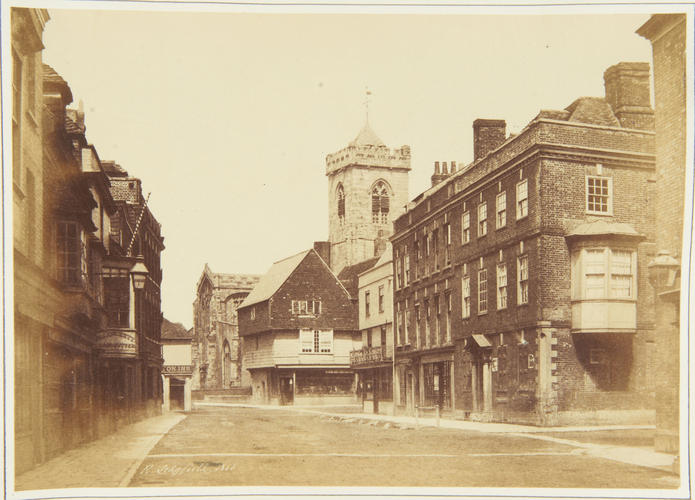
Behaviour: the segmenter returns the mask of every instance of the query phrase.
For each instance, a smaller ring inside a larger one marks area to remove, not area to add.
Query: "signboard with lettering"
[[[166,375],[167,374],[174,375],[178,374],[179,375],[188,375],[192,374],[193,369],[193,365],[164,365],[162,368],[162,373]]]
[[[134,330],[113,329],[97,333],[97,344],[96,346],[99,350],[102,357],[113,358],[136,357],[137,353],[136,334]]]

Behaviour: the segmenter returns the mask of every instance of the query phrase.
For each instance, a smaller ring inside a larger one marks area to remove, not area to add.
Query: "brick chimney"
[[[431,177],[432,187],[438,184],[448,177],[448,173],[447,166],[446,162],[443,162],[443,172],[440,168],[440,162],[435,160],[434,165],[434,173]]]
[[[613,110],[622,127],[637,129],[654,130],[654,113],[651,107],[650,98],[650,67],[648,62],[621,62],[608,68],[604,73],[606,100]]]
[[[313,248],[324,261],[330,268],[330,264],[331,245],[329,241],[315,241],[313,247]]]
[[[474,138],[474,161],[483,157],[503,143],[506,138],[506,123],[504,120],[486,119],[477,119],[473,122]]]

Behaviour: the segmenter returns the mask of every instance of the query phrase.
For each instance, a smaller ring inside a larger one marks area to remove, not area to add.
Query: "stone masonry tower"
[[[330,267],[337,274],[346,266],[374,257],[383,246],[374,242],[383,241],[393,233],[393,221],[402,211],[408,200],[408,176],[411,159],[410,147],[405,145],[398,149],[389,150],[367,123],[358,135],[348,146],[326,158],[326,174],[328,178]]]

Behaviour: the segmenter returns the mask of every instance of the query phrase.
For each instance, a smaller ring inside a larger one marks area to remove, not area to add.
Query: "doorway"
[[[280,405],[289,405],[293,404],[294,396],[293,377],[280,377]]]

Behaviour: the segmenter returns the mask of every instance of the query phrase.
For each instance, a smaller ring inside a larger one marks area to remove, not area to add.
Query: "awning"
[[[472,337],[479,347],[492,347],[491,344],[484,335],[480,334],[473,334]]]

